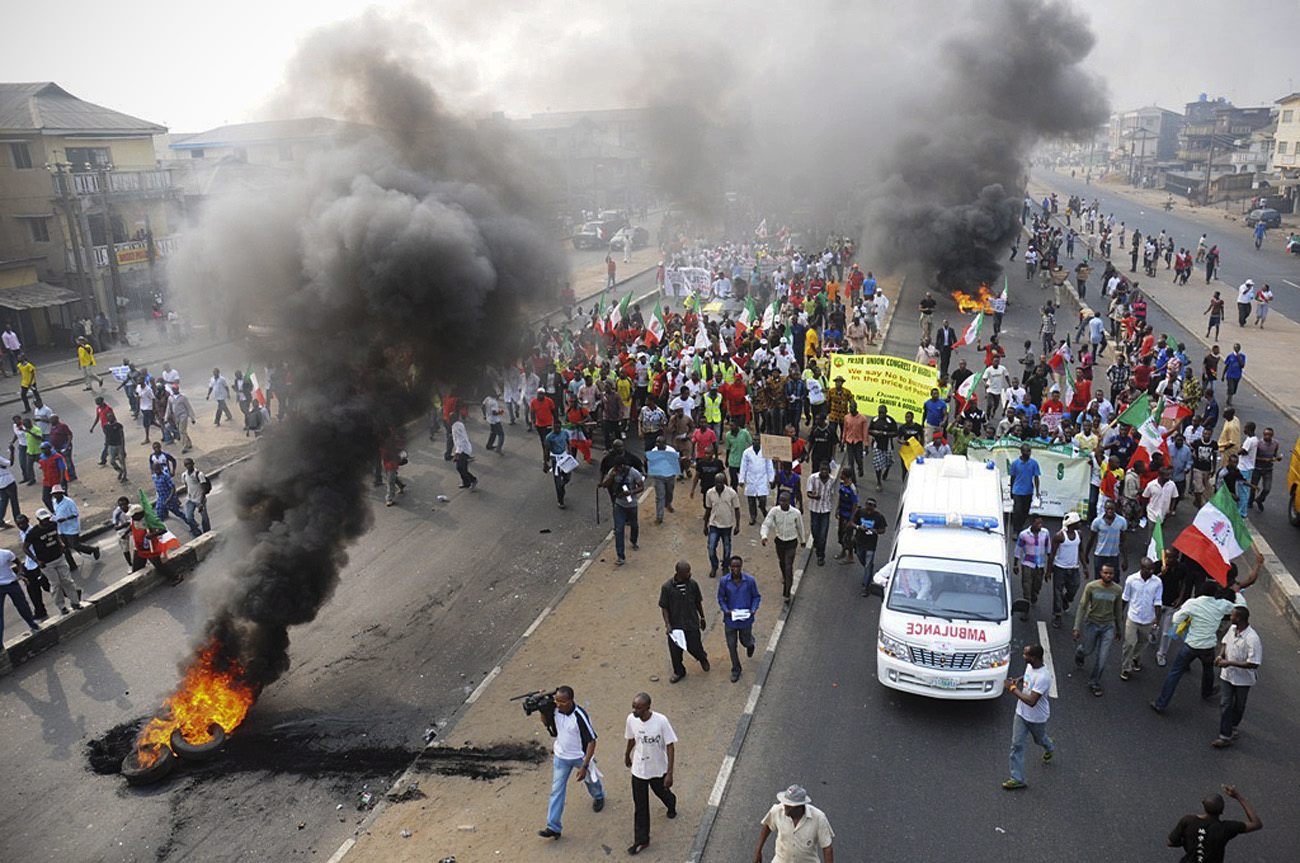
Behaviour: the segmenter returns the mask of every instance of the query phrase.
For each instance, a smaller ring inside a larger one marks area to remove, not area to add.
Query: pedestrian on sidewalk
[[[51,512],[42,507],[36,511],[37,523],[28,530],[23,540],[23,547],[26,553],[35,560],[50,582],[50,593],[61,615],[69,613],[69,606],[73,609],[81,609],[81,591],[73,579],[65,554],[65,550]]]
[[[1049,565],[1052,549],[1052,541],[1051,532],[1044,528],[1041,515],[1035,514],[1032,518],[1030,525],[1018,534],[1014,551],[1013,572],[1021,577],[1022,597],[1028,601],[1031,607],[1035,606],[1044,580],[1050,574]],[[1028,619],[1028,612],[1022,612],[1020,618],[1023,622]]]
[[[1139,572],[1131,574],[1125,579],[1122,597],[1127,609],[1125,623],[1121,663],[1120,680],[1129,681],[1131,674],[1142,671],[1141,654],[1146,645],[1151,641],[1163,609],[1163,580],[1157,577],[1157,564],[1152,558],[1145,557],[1141,560]]]
[[[1261,289],[1257,290],[1255,297],[1256,304],[1255,311],[1255,322],[1258,327],[1262,329],[1267,319],[1270,309],[1274,294],[1267,282]]]
[[[608,470],[601,484],[610,493],[613,512],[613,528],[617,560],[616,565],[626,564],[625,543],[625,529],[629,532],[629,538],[632,550],[638,550],[639,526],[638,518],[639,496],[644,489],[644,475],[629,464],[619,461]]]
[[[673,501],[675,487],[680,470],[680,455],[677,450],[667,445],[665,435],[660,434],[646,454],[647,472],[652,481],[655,494],[655,524],[662,524],[665,510],[670,513],[674,512]]]
[[[1044,649],[1038,643],[1023,646],[1022,653],[1026,666],[1023,677],[1005,681],[1006,688],[1017,700],[1009,759],[1009,778],[1001,784],[1005,790],[1019,790],[1027,787],[1024,777],[1024,753],[1026,737],[1031,736],[1043,750],[1042,760],[1046,765],[1054,759],[1055,746],[1045,727],[1050,716],[1049,692],[1052,686],[1052,672],[1044,663]]]
[[[5,358],[8,362],[13,375],[19,375],[17,366],[19,358],[22,352],[22,344],[17,334],[10,323],[6,323],[0,337],[0,342],[3,346]]]
[[[601,775],[594,761],[597,739],[594,727],[585,709],[576,705],[574,689],[568,685],[557,687],[554,695],[555,711],[539,710],[540,721],[555,740],[553,747],[553,767],[546,828],[537,832],[540,837],[559,839],[562,834],[562,819],[570,776],[576,771],[576,780],[584,783],[593,800],[593,811],[600,812],[604,808],[605,796]]]
[[[1264,429],[1255,450],[1255,465],[1252,477],[1252,498],[1248,505],[1255,505],[1262,513],[1264,501],[1272,490],[1274,465],[1282,460],[1280,443],[1275,439],[1273,429],[1269,427]]]
[[[765,517],[760,529],[761,542],[766,547],[770,536],[775,542],[778,562],[782,577],[782,596],[788,601],[791,596],[793,577],[794,561],[798,548],[806,541],[802,513],[792,505],[792,495],[787,489],[778,493],[778,506],[769,511]]]
[[[1250,626],[1250,612],[1246,606],[1236,606],[1231,613],[1231,626],[1222,638],[1215,666],[1220,669],[1221,687],[1221,712],[1218,738],[1211,743],[1216,748],[1226,748],[1239,738],[1239,726],[1243,718],[1248,696],[1257,679],[1257,670],[1262,662],[1262,645],[1256,629]]]
[[[1209,316],[1205,337],[1209,338],[1212,329],[1214,334],[1214,339],[1217,343],[1220,336],[1220,328],[1226,304],[1219,291],[1215,291],[1204,313]]]
[[[65,558],[71,571],[76,571],[79,567],[71,552],[76,551],[83,555],[91,555],[97,562],[100,558],[100,551],[97,547],[86,544],[81,541],[80,513],[78,507],[61,486],[56,486],[51,490],[54,505],[53,516],[58,528],[59,538],[63,545]]]
[[[1200,861],[1223,861],[1227,844],[1236,836],[1262,829],[1263,824],[1254,808],[1233,785],[1222,785],[1223,793],[1240,803],[1247,818],[1246,822],[1232,820],[1224,821],[1220,818],[1224,810],[1224,799],[1217,793],[1202,800],[1203,813],[1185,815],[1167,836],[1167,847],[1181,848],[1185,851],[1182,861],[1193,863]]]
[[[225,418],[233,423],[233,415],[227,404],[230,394],[230,387],[228,381],[221,373],[219,368],[214,368],[207,392],[204,400],[215,400],[217,405],[215,414],[214,425],[219,427],[224,413]]]
[[[96,362],[94,350],[89,341],[83,336],[79,336],[76,341],[78,366],[82,373],[85,386],[83,391],[93,391],[92,380],[94,385],[103,388],[103,379],[95,372]]]
[[[1101,679],[1112,641],[1119,641],[1122,636],[1122,589],[1116,582],[1117,569],[1108,562],[1101,567],[1099,579],[1089,582],[1085,587],[1077,609],[1072,634],[1074,641],[1079,642],[1074,655],[1075,666],[1084,668],[1088,656],[1095,654],[1095,659],[1088,683],[1089,690],[1096,697],[1102,697]]]
[[[720,541],[723,547],[723,560],[730,560],[732,545],[732,537],[739,534],[741,513],[738,493],[726,484],[726,476],[720,469],[714,475],[712,486],[704,493],[704,532],[707,538],[707,551],[710,564],[709,578],[717,577],[719,565],[717,547]]]
[[[1165,712],[1181,679],[1193,661],[1201,661],[1201,698],[1208,701],[1216,694],[1214,679],[1215,648],[1218,642],[1218,629],[1224,617],[1233,612],[1235,593],[1212,582],[1204,582],[1194,597],[1186,601],[1173,616],[1172,623],[1175,632],[1187,623],[1182,645],[1176,655],[1157,697],[1150,705],[1158,714]]]
[[[24,405],[24,413],[31,413],[31,406],[29,396],[36,396],[39,405],[39,392],[37,388],[37,369],[24,354],[19,353],[15,371],[19,375],[20,383],[20,396]]]
[[[711,668],[701,637],[706,625],[701,592],[697,583],[691,578],[691,564],[683,560],[676,564],[673,577],[666,581],[661,588],[659,603],[664,622],[673,673],[669,682],[676,683],[683,679],[687,673],[683,661],[683,653],[687,652],[700,663],[702,670],[706,672]]]
[[[3,644],[4,628],[3,600],[6,596],[11,600],[18,614],[28,626],[32,633],[38,632],[41,627],[19,586],[20,577],[25,581],[29,576],[19,574],[17,567],[17,556],[7,549],[0,548],[0,644]]]
[[[185,484],[187,493],[184,509],[186,520],[192,525],[199,525],[200,529],[196,536],[211,531],[211,526],[207,503],[207,498],[212,489],[211,482],[207,475],[197,469],[193,458],[186,458],[183,463],[185,471],[180,475]]]
[[[173,425],[182,447],[182,455],[193,448],[193,443],[189,433],[189,426],[197,423],[194,408],[186,395],[180,391],[179,385],[172,385],[171,394],[167,405],[165,421]]]
[[[824,812],[811,805],[812,801],[806,790],[798,785],[791,785],[784,791],[777,794],[777,804],[771,807],[762,820],[758,842],[753,859],[754,863],[762,863],[764,845],[772,834],[776,833],[774,863],[818,863],[818,848],[825,863],[834,863],[833,839],[834,833]]]
[[[731,682],[736,683],[742,675],[738,652],[738,642],[745,647],[747,657],[752,657],[755,650],[755,642],[752,631],[754,619],[761,602],[761,597],[756,580],[751,574],[743,571],[743,560],[738,554],[728,560],[729,574],[719,581],[717,600],[723,614],[726,642],[731,660]]]
[[[643,692],[634,696],[632,710],[625,723],[625,764],[631,771],[634,808],[634,843],[627,850],[628,855],[636,855],[647,848],[650,838],[649,791],[653,792],[666,805],[668,819],[676,818],[676,797],[672,791],[676,735],[667,717],[651,709],[651,696]]]

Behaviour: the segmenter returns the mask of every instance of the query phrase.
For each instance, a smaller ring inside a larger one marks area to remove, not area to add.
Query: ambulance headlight
[[[1010,646],[1008,645],[997,649],[981,653],[976,662],[974,669],[996,669],[1005,667],[1009,664],[1010,650]]]
[[[878,648],[881,652],[890,657],[906,661],[911,661],[909,648],[905,643],[888,635],[881,630],[878,635]]]

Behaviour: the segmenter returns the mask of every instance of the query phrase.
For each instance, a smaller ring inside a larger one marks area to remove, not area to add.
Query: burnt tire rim
[[[138,751],[132,751],[123,759],[121,773],[129,785],[147,785],[160,781],[171,773],[175,766],[176,758],[172,750],[167,747],[156,744],[149,744],[141,748],[151,752],[157,752],[157,759],[147,766],[140,763]]]
[[[207,729],[212,738],[208,742],[195,744],[185,740],[179,727],[174,730],[170,738],[170,746],[175,755],[182,759],[190,761],[203,761],[212,757],[226,741],[226,734],[223,728],[218,724],[212,722]]]

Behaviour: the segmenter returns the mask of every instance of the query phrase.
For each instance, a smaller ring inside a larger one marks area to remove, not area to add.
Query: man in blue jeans
[[[740,514],[739,497],[735,489],[728,486],[723,472],[715,475],[713,487],[706,491],[704,498],[705,510],[705,531],[710,567],[710,579],[717,576],[720,562],[717,552],[719,541],[723,547],[723,560],[730,560],[732,545],[732,537],[740,532]]]
[[[599,772],[594,763],[597,735],[586,711],[575,704],[573,688],[560,685],[554,694],[555,708],[554,714],[544,710],[539,713],[544,726],[555,739],[553,750],[553,771],[546,828],[537,832],[540,837],[559,839],[562,833],[562,818],[570,775],[577,770],[576,780],[584,782],[593,799],[593,811],[600,812],[604,807],[605,795]]]
[[[1086,584],[1078,606],[1072,635],[1075,641],[1080,643],[1076,650],[1074,660],[1077,667],[1083,668],[1089,655],[1096,654],[1095,663],[1089,678],[1088,688],[1096,698],[1102,695],[1101,679],[1112,641],[1117,641],[1122,637],[1123,627],[1122,587],[1116,582],[1117,570],[1109,563],[1101,567],[1100,578]]]
[[[1023,647],[1022,656],[1027,664],[1023,678],[1005,681],[1006,688],[1017,700],[1013,724],[1012,742],[1009,757],[1009,778],[1001,784],[1005,790],[1017,790],[1027,787],[1024,777],[1024,751],[1026,737],[1031,736],[1044,750],[1042,757],[1043,763],[1050,763],[1054,757],[1055,745],[1045,728],[1051,712],[1048,697],[1052,684],[1052,671],[1044,666],[1042,645],[1030,644]]]
[[[1019,458],[1011,462],[1008,471],[1011,497],[1013,502],[1011,521],[1013,532],[1018,534],[1024,527],[1030,511],[1033,497],[1040,492],[1041,467],[1037,461],[1031,457],[1031,447],[1027,444],[1023,444]]]
[[[630,528],[631,548],[638,549],[639,527],[638,517],[639,495],[644,489],[644,477],[641,472],[626,464],[615,464],[603,479],[601,485],[609,491],[613,504],[613,527],[617,560],[616,565],[623,565],[626,561],[624,528]]]
[[[1175,631],[1186,621],[1187,625],[1182,645],[1172,662],[1158,697],[1149,705],[1158,713],[1163,713],[1170,703],[1181,678],[1189,669],[1194,659],[1201,662],[1201,695],[1204,700],[1210,700],[1215,695],[1214,678],[1218,630],[1223,618],[1234,610],[1234,602],[1226,596],[1236,596],[1230,592],[1223,594],[1217,584],[1207,582],[1197,596],[1186,601],[1174,614],[1171,623]]]

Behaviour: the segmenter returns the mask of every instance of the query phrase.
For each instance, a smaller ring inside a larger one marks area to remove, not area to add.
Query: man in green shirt
[[[732,422],[729,430],[723,437],[723,442],[726,453],[727,466],[731,481],[730,486],[735,489],[739,484],[739,470],[744,453],[753,443],[753,438],[748,429],[743,427],[738,423]]]
[[[1093,695],[1099,697],[1103,694],[1100,681],[1112,641],[1118,641],[1122,636],[1122,589],[1116,580],[1116,568],[1108,563],[1101,566],[1099,579],[1090,582],[1086,585],[1077,608],[1073,634],[1074,640],[1080,642],[1075,653],[1075,664],[1082,669],[1089,654],[1096,653],[1096,660],[1090,675],[1088,686]]]
[[[1202,673],[1201,688],[1202,698],[1208,700],[1214,696],[1214,666],[1219,627],[1224,617],[1232,612],[1235,603],[1224,595],[1217,584],[1208,581],[1198,595],[1186,601],[1173,616],[1172,624],[1176,633],[1183,623],[1187,623],[1183,644],[1170,667],[1159,695],[1150,705],[1157,713],[1164,713],[1182,676],[1190,667],[1192,660],[1200,660]]]

